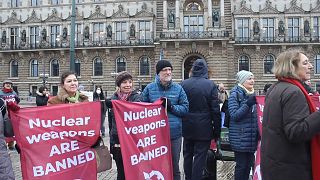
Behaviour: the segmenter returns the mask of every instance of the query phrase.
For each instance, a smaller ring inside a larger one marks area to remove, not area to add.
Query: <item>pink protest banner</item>
[[[263,112],[264,106],[265,96],[256,96],[257,104],[257,105],[258,124],[260,136],[262,137],[262,130]],[[260,168],[260,151],[261,143],[259,140],[256,155],[255,165],[255,169],[254,173],[253,180],[262,180]],[[320,108],[320,96],[318,95],[312,95],[311,98],[317,109],[318,111]]]
[[[17,113],[11,112],[11,116],[16,140],[21,150],[21,155],[20,153],[22,174],[24,180],[81,179],[97,179],[97,165],[94,150],[90,148],[97,140],[99,136],[100,122],[100,102],[89,102],[87,103],[67,104],[43,107],[20,109]]]
[[[121,148],[122,157],[124,165],[125,175],[127,180],[149,179],[172,180],[173,176],[171,154],[169,126],[168,119],[162,106],[160,100],[152,104],[146,103],[132,103],[124,101],[120,101],[112,101],[117,127]]]

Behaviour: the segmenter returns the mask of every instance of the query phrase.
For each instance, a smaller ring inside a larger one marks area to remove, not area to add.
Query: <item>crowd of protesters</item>
[[[260,137],[258,125],[256,95],[260,94],[254,90],[255,78],[253,72],[242,70],[236,73],[236,83],[228,94],[222,82],[218,85],[209,78],[207,62],[203,59],[197,59],[193,64],[188,78],[179,84],[172,81],[173,66],[169,60],[161,60],[157,62],[155,80],[147,85],[141,93],[135,90],[132,75],[126,71],[118,73],[115,79],[116,89],[110,98],[106,98],[101,86],[97,86],[93,94],[93,101],[101,101],[101,125],[100,134],[104,137],[106,132],[105,123],[106,112],[108,112],[108,119],[110,142],[110,151],[116,163],[118,180],[126,180],[124,165],[121,152],[126,148],[125,144],[120,144],[113,108],[112,101],[119,100],[133,102],[147,102],[152,103],[160,99],[168,114],[170,133],[173,173],[173,180],[180,180],[181,176],[179,164],[182,147],[184,161],[183,166],[186,180],[201,180],[206,163],[207,153],[212,142],[219,142],[221,134],[221,111],[226,112],[231,117],[228,125],[230,145],[235,157],[235,169],[234,176],[235,180],[248,180],[250,173],[254,168],[255,156],[259,140],[261,139],[261,171],[263,180],[298,179],[310,180],[318,174],[314,171],[320,167],[320,150],[318,133],[320,132],[320,114],[311,100],[310,95],[315,94],[310,85],[310,72],[313,67],[304,53],[299,49],[290,49],[283,52],[278,56],[273,69],[276,79],[276,83],[267,83],[264,88],[265,102],[263,117],[262,137]],[[8,111],[18,111],[20,99],[14,90],[12,81],[5,79],[0,96],[0,179],[15,179],[7,149],[14,149],[14,139],[9,137],[5,142],[3,122],[6,118],[10,118]],[[36,98],[37,106],[88,102],[89,98],[79,90],[77,77],[75,73],[69,71],[63,73],[60,78],[60,88],[57,96],[49,98],[49,92],[47,87],[43,86],[39,88]]]

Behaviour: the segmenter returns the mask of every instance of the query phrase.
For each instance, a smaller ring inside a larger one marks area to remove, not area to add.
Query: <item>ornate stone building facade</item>
[[[319,3],[315,0],[310,0],[310,3],[294,0],[277,2],[268,0],[259,2],[239,0],[151,0],[145,1],[123,0],[76,0],[76,20],[75,33],[76,71],[79,75],[79,82],[88,90],[93,90],[96,85],[102,85],[109,95],[115,90],[114,75],[118,72],[126,70],[133,74],[136,88],[142,88],[154,79],[156,61],[160,59],[166,59],[172,62],[174,69],[174,81],[179,82],[188,77],[188,73],[194,60],[198,58],[204,58],[208,63],[210,71],[210,78],[218,82],[226,83],[230,87],[234,85],[236,72],[243,69],[251,70],[256,76],[257,89],[262,89],[264,84],[274,80],[270,70],[273,65],[275,58],[282,50],[295,46],[300,46],[306,49],[311,60],[315,65],[314,78],[319,78],[320,69],[319,36]],[[69,58],[71,23],[71,0],[4,0],[0,5],[0,65],[1,69],[0,74],[1,79],[11,79],[21,96],[26,96],[30,92],[34,94],[37,88],[45,83],[53,94],[57,93],[59,81],[59,75],[70,67]]]

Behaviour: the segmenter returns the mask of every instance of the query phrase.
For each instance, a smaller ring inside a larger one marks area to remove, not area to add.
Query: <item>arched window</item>
[[[264,59],[264,74],[272,74],[272,70],[274,63],[274,56],[270,54],[269,54],[265,56]]]
[[[124,71],[126,71],[126,61],[125,57],[121,56],[122,57],[118,57],[116,60],[116,65],[117,73]]]
[[[36,59],[32,59],[30,62],[30,76],[33,77],[38,77],[39,72],[38,71],[38,60]]]
[[[18,61],[16,60],[12,60],[10,64],[10,77],[18,77]]]
[[[139,70],[140,73],[138,74],[143,75],[149,75],[150,73],[150,66],[149,61],[150,63],[150,58],[146,56],[144,56],[140,58],[139,63],[139,67],[140,69],[139,68],[140,72]]]
[[[59,76],[59,61],[57,59],[53,59],[51,62],[50,67],[51,65],[50,73],[51,71],[51,76]]]
[[[316,55],[314,59],[315,69],[315,74],[320,74],[320,54],[319,54],[317,55]]]
[[[249,70],[249,57],[245,55],[241,55],[239,58],[239,71],[244,70],[250,71]]]
[[[94,76],[102,76],[103,74],[103,66],[102,61],[100,57],[96,57],[94,60]]]
[[[81,74],[80,72],[82,72],[80,70],[81,66],[80,61],[81,60],[77,59],[75,61],[75,72],[77,75],[78,76],[82,75]]]
[[[183,25],[184,23],[184,32],[203,32],[204,30],[204,14],[202,6],[198,3],[196,2],[191,2],[187,4],[186,3],[184,10]],[[189,35],[197,35],[193,33]],[[188,38],[187,36],[186,38]]]

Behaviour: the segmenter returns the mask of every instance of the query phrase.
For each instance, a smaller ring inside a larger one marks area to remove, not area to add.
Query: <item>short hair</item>
[[[77,74],[75,72],[71,71],[67,71],[63,73],[62,74],[60,77],[60,84],[63,85],[66,78],[70,75],[75,75],[77,78]]]
[[[42,93],[43,93],[43,92],[46,88],[47,90],[49,89],[45,86],[42,86],[39,88],[39,92]]]
[[[292,48],[294,49],[289,49],[279,54],[272,70],[275,75],[276,78],[289,78],[300,79],[300,78],[297,73],[298,63],[299,65],[300,59],[300,55],[305,53],[304,52],[301,48]]]

